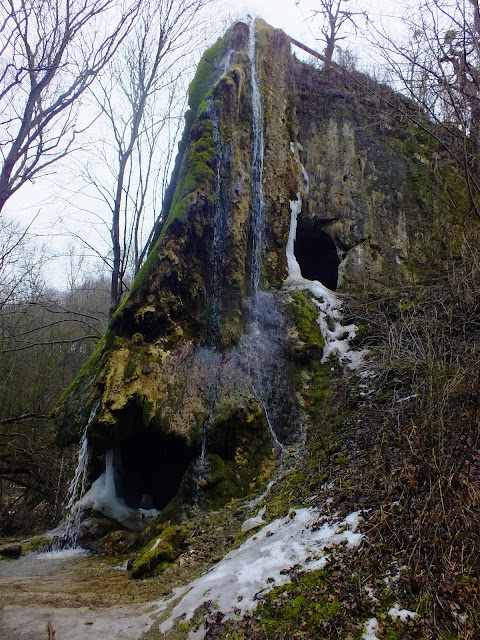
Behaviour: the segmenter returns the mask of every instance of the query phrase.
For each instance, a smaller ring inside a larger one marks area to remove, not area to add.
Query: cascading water
[[[59,540],[59,548],[77,548],[79,529],[81,518],[81,510],[79,506],[79,501],[85,492],[86,486],[86,478],[89,458],[88,449],[87,429],[86,428],[80,446],[77,465],[74,476],[69,486],[68,495],[68,500],[66,508],[67,517],[64,526],[62,535]]]
[[[342,304],[335,293],[317,280],[309,280],[303,277],[299,264],[295,255],[295,244],[297,228],[297,219],[302,210],[302,201],[301,194],[297,192],[297,199],[290,201],[291,218],[289,236],[286,249],[286,254],[288,266],[288,277],[284,284],[286,289],[308,290],[312,295],[312,301],[319,311],[318,322],[321,332],[325,339],[322,362],[326,362],[332,357],[338,358],[341,363],[351,370],[362,370],[366,350],[355,350],[351,348],[351,342],[355,336],[357,328],[354,324],[344,325],[341,310]],[[309,179],[305,169],[296,156],[294,143],[290,142],[290,148],[300,168],[304,183],[304,192],[308,195]],[[360,376],[369,378],[370,372],[364,368]],[[301,151],[301,144],[296,147]]]
[[[263,115],[256,63],[256,44],[254,19],[249,19],[249,34],[248,51],[251,63],[252,124],[252,212],[250,224],[251,246],[251,267],[250,276],[254,313],[257,305],[256,295],[259,288],[261,259],[264,230],[264,201],[262,181],[263,175],[264,145],[263,122]]]
[[[99,407],[99,403],[96,403],[92,409],[80,443],[77,464],[73,478],[69,486],[67,505],[65,509],[66,517],[62,532],[57,544],[58,548],[67,549],[75,549],[78,545],[79,528],[81,523],[82,511],[80,505],[80,501],[86,490],[86,481],[89,462],[88,433],[90,425],[95,417]]]
[[[207,410],[200,437],[198,457],[193,469],[192,485],[194,505],[200,504],[202,487],[208,485],[209,453],[219,454],[218,443],[208,441],[217,416],[221,416],[222,404],[237,386],[242,394],[248,388],[263,406],[266,420],[277,456],[282,460],[284,444],[292,444],[299,436],[298,410],[295,394],[289,381],[285,364],[286,334],[281,306],[282,294],[262,290],[260,286],[262,251],[264,241],[265,207],[263,190],[264,142],[263,114],[256,62],[255,24],[250,20],[248,50],[251,62],[251,97],[252,103],[251,174],[252,194],[249,224],[247,277],[250,300],[250,318],[244,334],[239,344],[227,353],[221,354],[216,348],[219,338],[223,313],[222,304],[226,263],[225,251],[229,221],[228,190],[223,177],[231,174],[232,141],[222,143],[220,110],[216,101],[207,99],[206,115],[211,122],[216,156],[216,180],[210,277],[207,346],[196,350],[191,362],[196,363],[205,376],[206,393],[203,397]],[[141,522],[155,516],[156,510],[132,507],[125,502],[121,462],[118,449],[105,452],[103,472],[85,494],[85,474],[88,460],[86,435],[82,450],[82,465],[77,468],[68,505],[69,513],[64,533],[70,547],[77,544],[82,512],[87,509],[101,513],[132,529],[139,527]],[[225,71],[232,58],[230,53],[226,59]]]
[[[213,101],[207,108],[207,113],[213,125],[213,136],[217,159],[217,176],[215,194],[215,207],[214,230],[212,249],[212,262],[210,308],[208,328],[208,342],[213,345],[217,337],[220,322],[222,281],[224,262],[224,251],[228,212],[222,185],[221,169],[224,157],[221,140],[219,106]]]
[[[208,415],[202,427],[201,446],[201,450],[200,455],[195,464],[193,476],[193,501],[196,506],[199,500],[199,492],[202,482],[209,470],[207,451],[209,434],[214,421],[214,410],[217,399],[220,379],[222,371],[222,363],[223,359],[222,355],[212,349],[205,348],[199,350],[195,358],[202,363],[203,367],[209,374],[207,380],[208,394],[209,400]]]
[[[265,207],[263,189],[264,141],[263,114],[256,63],[256,37],[254,20],[250,18],[248,50],[251,62],[252,130],[252,205],[250,223],[251,251],[250,276],[251,296],[251,318],[248,330],[244,337],[241,347],[245,352],[253,391],[262,403],[277,454],[281,457],[283,447],[279,439],[280,434],[283,439],[291,439],[291,434],[287,432],[287,422],[291,433],[297,429],[292,419],[295,414],[293,396],[287,377],[284,364],[285,345],[282,318],[274,294],[260,289],[260,279],[265,220]]]

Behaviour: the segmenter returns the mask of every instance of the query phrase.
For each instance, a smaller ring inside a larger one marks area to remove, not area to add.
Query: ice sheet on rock
[[[109,450],[106,454],[106,467],[104,472],[95,480],[90,488],[83,497],[77,504],[79,509],[91,509],[104,515],[112,519],[130,529],[135,530],[139,529],[144,521],[157,516],[160,512],[155,509],[138,509],[128,506],[123,499],[117,496],[114,476],[113,457],[113,451]]]
[[[300,267],[296,259],[294,252],[294,244],[296,235],[297,223],[297,217],[301,210],[302,202],[299,194],[297,194],[297,201],[290,201],[291,219],[289,235],[286,252],[287,258],[289,277],[302,279]]]
[[[297,219],[302,207],[301,195],[297,192],[297,200],[290,200],[291,217],[289,235],[286,250],[286,254],[289,274],[283,285],[289,290],[308,290],[313,296],[312,300],[319,311],[318,323],[325,340],[322,362],[326,362],[332,356],[337,357],[342,364],[353,370],[360,370],[363,366],[363,359],[368,350],[352,350],[349,345],[355,336],[357,327],[353,324],[347,325],[342,324],[341,302],[334,293],[318,281],[313,281],[303,278],[299,264],[296,258],[294,250],[297,227]],[[292,142],[290,150],[294,151]]]
[[[335,523],[319,522],[319,513],[314,509],[301,508],[284,518],[275,520],[262,528],[256,535],[250,538],[240,547],[230,552],[207,573],[190,584],[175,591],[173,596],[160,604],[159,611],[163,611],[181,597],[171,610],[168,618],[160,626],[160,631],[164,633],[171,629],[176,619],[190,620],[196,609],[206,601],[211,601],[211,606],[224,614],[226,618],[252,611],[258,602],[255,596],[260,592],[264,593],[291,580],[287,572],[280,572],[299,565],[305,570],[317,570],[328,563],[328,549],[343,543],[352,548],[360,545],[362,534],[355,532],[361,519],[357,511],[343,521]],[[190,638],[203,638],[205,631],[201,628]]]
[[[260,509],[257,515],[244,521],[241,527],[241,532],[247,532],[264,524],[265,524],[265,519],[264,521],[263,517],[265,513],[266,509],[265,507]]]
[[[301,174],[302,172],[302,177],[304,181],[304,185],[305,191],[308,195],[309,189],[309,178],[305,168],[302,163],[301,165],[300,163]]]

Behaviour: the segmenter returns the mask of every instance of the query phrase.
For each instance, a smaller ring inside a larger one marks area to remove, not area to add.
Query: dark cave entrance
[[[199,453],[194,449],[188,447],[183,439],[173,436],[166,437],[160,433],[148,430],[144,430],[130,436],[118,444],[120,463],[117,473],[117,495],[123,498],[128,505],[135,508],[140,508],[162,510],[177,493],[183,476],[191,461]]]
[[[334,242],[317,221],[306,221],[298,219],[298,223],[294,250],[295,256],[300,267],[303,277],[309,280],[317,280],[332,291],[336,290],[338,282],[338,269],[340,262]]]

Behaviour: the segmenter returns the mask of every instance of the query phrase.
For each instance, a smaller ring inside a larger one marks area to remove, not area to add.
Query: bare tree
[[[27,181],[31,181],[72,150],[78,130],[77,108],[80,97],[110,60],[120,44],[133,25],[141,0],[132,0],[125,10],[121,10],[116,0],[2,0],[0,7],[0,128],[1,169],[0,174],[0,212],[8,199]]]
[[[115,311],[125,290],[125,277],[130,268],[135,274],[143,262],[150,237],[142,235],[142,226],[146,209],[150,212],[149,221],[152,228],[161,202],[184,107],[185,88],[180,84],[188,66],[192,64],[191,53],[198,46],[201,11],[211,0],[145,0],[139,22],[124,43],[118,57],[108,65],[108,70],[92,88],[92,94],[106,124],[107,136],[103,142],[104,158],[111,177],[107,183],[89,163],[84,166],[83,177],[93,187],[111,215],[110,231],[112,252],[111,273],[111,313]]]
[[[478,0],[422,0],[415,11],[410,7],[403,20],[408,29],[408,37],[401,42],[396,34],[389,34],[383,29],[377,29],[375,43],[382,54],[398,88],[406,92],[419,106],[420,112],[425,116],[421,123],[422,128],[431,133],[463,170],[466,178],[473,210],[480,217],[478,205],[480,194],[480,16]]]
[[[325,48],[323,53],[325,68],[328,68],[331,64],[336,47],[339,41],[343,40],[348,36],[341,36],[340,33],[344,26],[348,23],[355,28],[357,27],[355,20],[355,16],[365,15],[365,12],[353,11],[347,7],[351,0],[320,0],[321,9],[313,11],[314,15],[320,16],[323,21],[321,29],[322,36],[321,40],[325,43]]]
[[[43,248],[30,242],[29,233],[30,227],[24,228],[17,222],[1,217],[0,222],[0,313],[6,305],[13,303],[22,298],[41,282],[41,270],[46,257]]]

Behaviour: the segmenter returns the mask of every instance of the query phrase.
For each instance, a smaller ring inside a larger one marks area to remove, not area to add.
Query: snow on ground
[[[207,573],[188,584],[178,588],[167,599],[138,604],[105,607],[89,606],[56,606],[4,604],[0,618],[0,636],[14,640],[35,640],[45,634],[49,622],[56,633],[56,637],[71,640],[89,640],[93,637],[97,640],[139,640],[149,628],[157,629],[171,637],[175,637],[174,622],[191,620],[196,610],[209,600],[209,609],[222,611],[227,619],[238,617],[249,611],[253,611],[258,603],[255,595],[268,592],[274,587],[290,582],[289,569],[309,571],[321,568],[328,563],[330,550],[343,543],[350,548],[358,547],[363,537],[357,530],[361,519],[359,512],[352,513],[342,521],[333,522],[313,508],[301,508],[266,525],[238,548],[230,552]],[[190,632],[190,640],[203,638],[206,631],[201,624],[198,630]],[[52,565],[68,558],[63,552],[51,557]],[[38,553],[29,558],[25,556],[24,562],[38,561]],[[40,575],[48,580],[52,574],[43,571]],[[52,566],[46,562],[41,567]]]
[[[408,620],[416,617],[417,613],[409,611],[405,609],[400,609],[400,606],[397,602],[394,606],[389,609],[388,614],[391,617],[395,619],[399,619],[403,622],[407,622]]]
[[[256,608],[258,592],[266,593],[274,587],[290,582],[289,569],[294,567],[309,571],[322,568],[328,563],[329,549],[343,543],[352,548],[360,544],[363,535],[356,531],[361,518],[358,512],[354,512],[341,522],[331,523],[320,517],[317,510],[303,508],[291,512],[289,516],[274,521],[266,525],[254,536],[250,538],[237,549],[230,552],[207,573],[185,587],[178,588],[170,598],[159,603],[158,612],[166,611],[173,604],[167,618],[159,627],[164,634],[172,628],[176,620],[187,621],[193,617],[195,610],[206,601],[211,601],[210,607],[222,612],[226,618],[240,617]],[[203,638],[205,631],[201,626],[190,638]]]
[[[376,634],[379,628],[378,622],[376,618],[371,618],[373,619],[368,620],[365,626],[364,632],[362,636],[362,640],[379,640]]]

